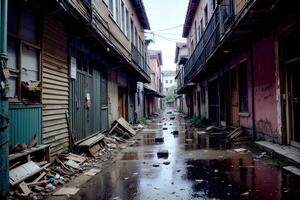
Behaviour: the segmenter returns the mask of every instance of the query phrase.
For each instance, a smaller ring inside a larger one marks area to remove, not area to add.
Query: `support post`
[[[0,0],[0,199],[7,199],[8,194],[9,190],[9,177],[8,154],[8,100],[6,97],[6,80],[4,72],[6,68],[7,60],[7,0]]]

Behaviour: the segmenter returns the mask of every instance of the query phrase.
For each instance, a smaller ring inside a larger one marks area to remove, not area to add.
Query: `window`
[[[115,0],[115,19],[118,25],[121,25],[121,19],[120,21],[121,16],[119,15],[121,15],[120,8],[120,0]]]
[[[244,62],[240,64],[238,68],[239,76],[238,80],[239,82],[239,92],[240,108],[240,112],[248,112],[248,95],[247,78],[247,66],[246,62]]]
[[[114,16],[114,0],[109,0],[109,9],[110,13]]]
[[[8,97],[12,98],[21,99],[26,99],[30,101],[39,101],[40,92],[38,87],[40,79],[39,73],[40,67],[40,44],[38,34],[37,18],[32,12],[28,10],[23,8],[17,9],[13,4],[9,3],[8,8],[8,40],[7,44],[8,54],[8,59],[7,66],[10,72],[10,75],[8,79]]]
[[[205,27],[208,23],[208,11],[207,4],[204,9],[204,13]]]
[[[200,34],[202,37],[204,27],[203,26],[203,19],[201,19],[200,22]]]
[[[168,84],[168,80],[165,80],[165,83]]]
[[[125,31],[125,7],[123,1],[121,3],[121,20],[122,24],[121,22],[121,28],[123,31],[124,33]]]
[[[126,10],[126,18],[125,22],[126,22],[125,26],[126,32],[125,30],[127,37],[130,37],[130,33],[128,32],[130,32],[129,23],[129,13],[127,9]]]
[[[130,21],[130,32],[131,38],[131,42],[134,43],[134,28],[132,18]]]
[[[136,27],[135,30],[135,46],[138,47],[138,33]]]
[[[174,83],[172,82],[174,81],[170,80],[170,84]]]
[[[197,24],[195,20],[194,27],[194,33],[195,31],[194,35],[195,41],[197,43],[198,38],[197,33]]]

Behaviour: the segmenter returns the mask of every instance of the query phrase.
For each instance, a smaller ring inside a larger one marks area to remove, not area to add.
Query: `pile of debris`
[[[64,192],[71,192],[68,190],[56,191],[58,187],[60,187],[85,171],[86,175],[91,176],[101,171],[94,168],[97,164],[101,165],[101,161],[105,162],[113,159],[113,153],[117,151],[120,143],[125,143],[127,138],[133,137],[143,126],[139,125],[134,128],[124,119],[120,118],[114,122],[107,136],[102,133],[97,133],[75,143],[75,153],[63,153],[57,156],[54,160],[50,162],[50,149],[49,145],[37,145],[36,139],[35,137],[30,145],[17,145],[13,154],[9,155],[9,163],[10,169],[9,173],[11,188],[10,196],[12,199],[19,198],[28,198],[30,199],[40,197],[47,196],[53,193],[58,195]]]
[[[137,133],[137,131],[133,129],[133,127],[123,118],[119,118],[119,119],[115,121],[112,125],[111,129],[109,131],[109,135],[116,135],[116,136],[124,139],[128,139],[136,135]]]

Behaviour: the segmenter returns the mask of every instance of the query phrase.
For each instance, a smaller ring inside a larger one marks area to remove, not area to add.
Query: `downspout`
[[[9,190],[9,176],[8,153],[8,119],[8,100],[6,96],[6,78],[4,73],[6,69],[7,59],[7,0],[0,0],[0,199],[7,199],[8,194]]]
[[[255,116],[255,102],[254,95],[255,97],[254,92],[254,69],[253,58],[254,60],[253,55],[253,48],[251,45],[250,52],[250,60],[251,76],[251,92],[252,108],[252,126],[253,132],[252,137],[254,142],[255,141],[257,137],[256,131]]]

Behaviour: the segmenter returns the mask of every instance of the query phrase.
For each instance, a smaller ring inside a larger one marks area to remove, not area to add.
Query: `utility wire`
[[[163,31],[175,29],[183,26],[183,24],[175,26],[174,26],[163,29],[151,31],[149,32],[162,32]]]

